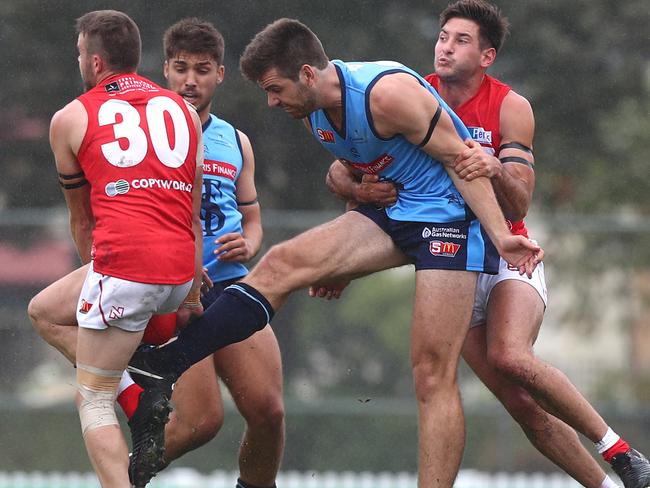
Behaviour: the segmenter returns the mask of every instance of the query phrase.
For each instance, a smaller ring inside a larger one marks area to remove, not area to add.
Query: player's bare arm
[[[193,185],[192,194],[193,203],[192,228],[195,238],[195,273],[193,283],[189,293],[179,311],[177,322],[182,326],[193,316],[201,314],[203,310],[200,301],[203,272],[203,250],[202,227],[200,216],[202,189],[204,155],[203,146],[202,131],[200,119],[194,108],[189,103],[187,105],[189,109],[197,136],[197,142],[196,171]]]
[[[245,263],[249,261],[258,253],[262,243],[263,231],[261,221],[261,210],[257,194],[254,177],[255,173],[255,166],[254,155],[249,138],[243,132],[238,131],[242,146],[243,160],[242,169],[237,180],[236,189],[236,194],[238,209],[242,215],[242,233],[229,233],[219,237],[216,241],[222,245],[218,249],[220,261],[225,261]]]
[[[496,157],[484,151],[481,145],[471,140],[466,141],[468,148],[461,153],[454,166],[456,173],[462,178],[469,181],[482,176],[490,178],[498,201],[505,216],[509,219],[515,221],[523,219],[526,215],[530,204],[535,183],[533,167],[532,141],[534,132],[534,120],[531,107],[526,99],[511,91],[505,98],[500,111],[500,129],[502,141],[501,148]]]
[[[81,102],[75,100],[59,111],[53,116],[50,127],[50,144],[54,155],[58,177],[69,211],[70,226],[72,237],[82,262],[85,264],[91,261],[92,233],[95,225],[95,221],[90,204],[90,186],[85,178],[83,171],[77,159],[77,154],[87,128],[87,114]]]
[[[532,198],[535,182],[533,144],[535,125],[533,112],[529,102],[523,97],[512,91],[505,98],[502,104],[500,115],[501,147],[498,156],[503,166],[503,170],[498,177],[491,180],[498,200],[505,215],[512,220],[520,220],[524,218],[528,211]]]
[[[376,129],[382,137],[391,137],[400,133],[413,144],[420,145],[425,142],[421,148],[435,159],[443,163],[454,184],[480,220],[496,247],[501,253],[504,240],[510,236],[501,210],[498,205],[489,179],[483,177],[470,181],[466,181],[460,178],[452,168],[457,157],[466,147],[458,135],[451,119],[445,110],[441,110],[428,142],[426,138],[440,106],[436,98],[411,75],[401,73],[382,77],[373,88],[370,95],[370,107]],[[516,265],[521,263],[510,263]]]

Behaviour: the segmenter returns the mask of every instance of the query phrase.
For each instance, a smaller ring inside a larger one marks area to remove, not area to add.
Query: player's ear
[[[95,74],[102,72],[105,68],[106,66],[104,60],[101,56],[97,54],[93,54],[92,57],[92,63]]]
[[[164,62],[163,69],[164,78],[167,80],[168,80],[169,70],[169,60],[166,59]]]
[[[312,66],[308,64],[305,64],[300,68],[299,77],[303,82],[309,86],[313,86],[315,82],[316,78],[316,69]]]
[[[493,64],[495,60],[497,52],[495,48],[491,47],[490,48],[484,49],[481,53],[481,67],[487,68]]]
[[[221,84],[223,82],[225,75],[225,66],[223,65],[219,65],[217,68],[217,84]]]

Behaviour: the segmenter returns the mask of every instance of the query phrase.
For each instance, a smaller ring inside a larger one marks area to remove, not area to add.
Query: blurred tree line
[[[0,160],[4,174],[0,181],[0,209],[26,207],[45,208],[64,205],[47,140],[48,123],[53,113],[79,94],[82,88],[77,63],[75,19],[89,10],[111,8],[125,11],[138,23],[144,41],[140,73],[164,85],[162,35],[167,26],[184,17],[195,16],[214,22],[226,39],[226,81],[219,87],[213,109],[249,135],[255,149],[258,192],[263,209],[303,209],[341,211],[342,203],[331,196],[322,183],[331,158],[295,120],[266,106],[265,94],[238,74],[239,55],[253,35],[277,17],[296,17],[308,25],[318,34],[330,57],[351,60],[395,59],[427,75],[432,69],[438,14],[448,3],[440,0],[330,0],[322,2],[241,0],[129,1],[4,0],[0,5],[0,43],[2,47],[0,87]],[[536,209],[552,215],[599,213],[650,218],[650,181],[646,170],[650,131],[650,13],[647,0],[496,0],[511,21],[511,33],[490,72],[530,100],[536,115],[535,153],[537,165]],[[311,300],[301,293],[293,297],[274,322],[282,347],[288,397],[317,402],[331,394],[350,396],[358,408],[372,408],[374,398],[382,396],[410,397],[412,390],[408,357],[408,328],[414,276],[409,268],[353,284],[338,305]],[[643,277],[650,257],[643,236],[616,236],[597,234],[585,236],[579,265],[597,273],[606,262],[637,266],[636,274]],[[3,234],[0,240],[24,246],[40,232],[36,228]],[[414,424],[410,418],[405,432],[399,416],[391,421],[393,436],[408,436],[410,448],[414,448]],[[389,447],[368,467],[393,469]],[[286,234],[268,228],[265,246]],[[330,438],[339,457],[353,456]],[[330,425],[325,420],[318,425],[324,436]],[[314,466],[318,453],[303,464]],[[348,418],[350,431],[359,422]],[[387,424],[375,426],[386,431]]]
[[[238,56],[252,36],[268,23],[281,16],[296,17],[308,24],[320,37],[330,57],[348,60],[394,59],[427,74],[432,68],[434,39],[437,34],[437,15],[448,2],[437,0],[370,0],[314,2],[212,1],[67,1],[5,0],[0,6],[0,38],[3,48],[0,100],[5,111],[0,123],[0,149],[6,173],[0,185],[1,206],[46,206],[62,203],[44,133],[52,113],[80,93],[74,20],[86,11],[102,8],[123,9],[140,25],[143,39],[142,74],[162,83],[162,34],[167,26],[185,16],[198,16],[214,22],[226,37],[226,81],[217,94],[215,110],[250,135],[256,150],[262,203],[268,208],[336,208],[336,201],[326,197],[321,182],[329,157],[291,118],[267,109],[263,93],[238,74]],[[536,157],[538,165],[536,203],[546,211],[597,211],[629,206],[647,214],[650,210],[644,150],[650,139],[650,9],[646,0],[525,0],[503,0],[496,2],[511,20],[511,34],[491,71],[531,100],[537,118]]]

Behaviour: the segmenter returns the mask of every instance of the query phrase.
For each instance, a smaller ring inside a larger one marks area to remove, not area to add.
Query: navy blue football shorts
[[[352,210],[358,212],[375,222],[414,263],[416,270],[425,269],[465,270],[491,274],[498,274],[500,256],[477,219],[466,221],[439,223],[400,221],[389,218],[384,208],[371,205],[361,205]]]
[[[205,310],[221,295],[225,288],[238,281],[240,281],[247,275],[242,275],[242,276],[235,278],[222,281],[214,283],[212,288],[204,295],[200,299]]]

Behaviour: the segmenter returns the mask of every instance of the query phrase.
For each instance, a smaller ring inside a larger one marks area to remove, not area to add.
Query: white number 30
[[[120,167],[132,167],[142,162],[147,154],[148,142],[145,131],[140,127],[141,118],[138,110],[127,101],[114,99],[106,102],[100,107],[98,114],[98,122],[100,126],[112,125],[116,140],[102,145],[102,153],[110,164]],[[146,107],[146,116],[151,142],[156,155],[162,164],[171,168],[178,168],[183,164],[188,155],[190,138],[189,129],[184,113],[180,106],[170,98],[163,96],[151,98]],[[167,132],[165,121],[165,113],[171,118],[174,136],[174,146],[172,149]],[[119,139],[127,139],[128,147],[123,150],[120,146]],[[121,115],[121,122],[117,122],[117,114]]]

